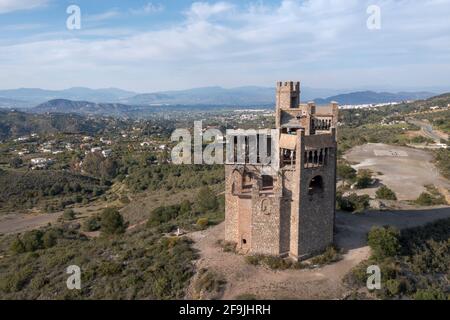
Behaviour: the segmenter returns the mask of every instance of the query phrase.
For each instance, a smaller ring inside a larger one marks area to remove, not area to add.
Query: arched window
[[[242,188],[245,189],[251,189],[253,184],[253,180],[250,174],[251,173],[245,172],[242,176]]]
[[[317,176],[313,178],[312,178],[309,185],[308,194],[311,195],[322,193],[324,190],[323,184],[323,180],[321,176]]]

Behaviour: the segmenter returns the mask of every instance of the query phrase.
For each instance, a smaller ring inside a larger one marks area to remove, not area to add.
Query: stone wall
[[[255,254],[278,255],[280,254],[280,233],[281,229],[280,220],[280,198],[274,195],[264,195],[258,196],[256,193],[253,199],[252,235],[252,240],[253,240],[251,252]]]
[[[305,257],[323,250],[333,242],[334,219],[335,213],[335,176],[336,148],[330,148],[329,160],[328,165],[316,168],[301,168],[300,181],[299,222],[298,257]],[[310,186],[311,180],[316,177],[321,177],[323,186],[323,190],[310,194]]]

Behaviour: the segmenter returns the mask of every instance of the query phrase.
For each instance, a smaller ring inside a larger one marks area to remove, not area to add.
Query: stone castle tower
[[[262,165],[242,163],[226,163],[225,168],[226,185],[225,240],[236,243],[239,251],[245,254],[261,254],[288,257],[298,260],[307,258],[323,250],[333,242],[333,234],[335,215],[336,171],[337,146],[336,139],[336,128],[338,116],[338,103],[316,108],[315,103],[300,104],[300,82],[278,82],[276,89],[276,129],[278,133],[278,142],[279,168],[275,174],[267,175]]]

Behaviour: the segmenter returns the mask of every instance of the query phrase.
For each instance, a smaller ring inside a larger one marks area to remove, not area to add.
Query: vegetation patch
[[[441,149],[435,152],[435,158],[436,164],[442,175],[448,179],[450,179],[450,149]]]
[[[420,196],[413,202],[416,204],[422,206],[447,205],[447,202],[444,197],[435,186],[431,185],[429,185],[425,186],[425,187],[427,191],[420,194]]]
[[[400,232],[391,227],[375,228],[368,235],[369,244],[372,250],[372,255],[369,260],[362,263],[356,267],[345,277],[344,281],[356,290],[366,286],[367,274],[366,270],[369,265],[378,265],[382,272],[382,288],[373,292],[377,297],[385,299],[399,299],[406,298],[422,300],[443,300],[450,299],[450,293],[448,285],[448,275],[450,271],[450,219],[444,219],[423,226],[403,230]]]
[[[194,204],[187,200],[175,205],[158,207],[151,212],[150,217],[147,222],[147,227],[158,227],[160,231],[167,233],[173,231],[177,226],[187,230],[203,230],[209,226],[222,222],[224,218],[224,196],[217,197],[209,187],[204,187],[199,190]]]
[[[352,193],[347,196],[343,196],[341,193],[337,193],[336,198],[336,209],[339,210],[355,213],[361,213],[365,211],[365,210],[369,208],[369,203],[370,197],[367,195],[357,195],[356,193]]]
[[[16,242],[16,236],[4,236],[0,245],[0,255],[4,256],[0,261],[0,299],[180,299],[184,297],[186,287],[194,272],[192,261],[197,258],[188,238],[166,238],[154,230],[143,229],[123,236],[105,237],[89,239],[66,226],[56,231],[57,243],[47,249],[43,238],[51,229],[25,234],[19,238],[26,250],[10,250]],[[68,290],[65,285],[67,277],[66,268],[70,265],[79,265],[82,271],[82,289],[74,291]]]
[[[55,171],[13,171],[1,170],[0,175],[0,207],[4,210],[30,209],[39,205],[48,211],[62,210],[66,206],[77,203],[87,202],[106,191],[107,186],[101,184],[100,180],[69,172]]]
[[[213,299],[219,299],[222,295],[225,289],[226,281],[223,275],[213,271],[204,268],[199,270],[194,283],[193,287],[195,291],[195,294],[198,299],[206,299],[204,298]]]
[[[217,243],[218,246],[222,248],[224,252],[227,252],[236,253],[236,244],[237,243],[228,241],[222,240],[218,240]]]
[[[135,167],[125,168],[129,175],[124,181],[130,189],[135,192],[150,190],[152,191],[161,189],[170,190],[179,190],[192,189],[205,186],[218,184],[224,181],[224,168],[220,165],[209,166],[195,165],[177,165],[177,166],[166,164],[167,165],[140,167]]]
[[[333,246],[329,246],[323,253],[319,255],[312,258],[311,261],[312,264],[321,266],[333,263],[338,261],[342,259],[342,257],[341,253],[337,248]]]
[[[370,187],[373,183],[372,174],[373,174],[371,170],[365,169],[359,169],[356,178],[355,187],[359,189],[364,189]]]
[[[377,199],[386,200],[397,200],[397,197],[394,191],[390,189],[386,186],[381,186],[376,192],[376,197]]]

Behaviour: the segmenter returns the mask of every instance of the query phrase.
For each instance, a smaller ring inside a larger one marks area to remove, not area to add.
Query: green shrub
[[[189,200],[185,200],[181,202],[180,207],[180,211],[179,209],[180,214],[186,214],[190,212],[191,212],[192,208],[191,202]]]
[[[254,255],[248,255],[250,256],[245,256],[245,260],[248,264],[256,266],[260,264],[260,256]]]
[[[450,149],[446,148],[448,149],[441,149],[435,152],[436,158],[436,164],[443,176],[447,178],[448,179],[450,179]]]
[[[337,261],[341,259],[341,256],[338,250],[333,246],[329,246],[325,251],[325,252],[311,259],[311,262],[315,265],[324,265],[332,263]]]
[[[226,282],[225,278],[221,275],[215,272],[205,269],[201,269],[196,280],[194,284],[194,288],[197,294],[202,294],[200,293],[205,292],[219,294],[223,291]]]
[[[43,247],[43,243],[42,239],[43,235],[43,232],[39,230],[32,230],[34,231],[30,231],[26,232],[22,238],[22,242],[25,248],[25,251],[30,252],[32,252],[42,248]]]
[[[234,242],[226,241],[222,240],[218,240],[217,243],[222,248],[224,252],[231,252],[235,253],[236,251],[236,243]]]
[[[12,243],[10,248],[13,253],[18,254],[26,252],[26,250],[24,245],[21,239],[20,239],[18,235],[15,240]]]
[[[356,177],[356,170],[354,169],[349,165],[345,163],[338,163],[337,168],[337,176],[343,180],[346,181],[353,181]]]
[[[432,288],[428,289],[419,289],[414,295],[414,299],[417,300],[447,300],[446,294],[441,290]]]
[[[101,216],[101,229],[102,233],[107,235],[118,234],[124,233],[126,229],[126,225],[125,224],[122,216],[117,209],[109,208],[103,210],[103,212]]]
[[[197,196],[196,203],[200,211],[204,212],[216,210],[218,206],[218,201],[216,196],[212,190],[208,187],[205,187],[201,188]]]
[[[352,269],[344,278],[343,281],[351,287],[358,288],[366,285],[367,277],[367,268],[369,264],[367,261],[363,261]]]
[[[66,209],[65,211],[64,209],[63,215],[63,219],[66,220],[71,220],[75,219],[76,215],[77,214],[73,211],[75,210],[70,209]]]
[[[170,206],[165,206],[159,207],[155,209],[151,212],[150,218],[148,219],[147,226],[150,227],[155,227],[167,222],[168,222],[176,218],[180,215],[181,208],[180,205],[174,205]]]
[[[376,192],[376,197],[377,199],[390,200],[397,200],[397,198],[395,192],[390,189],[386,186],[381,186]]]
[[[414,144],[428,143],[432,143],[435,141],[429,138],[426,138],[422,136],[416,136],[414,137],[409,141]]]
[[[9,164],[11,168],[20,168],[23,164],[23,163],[22,159],[18,157],[15,157],[10,160]]]
[[[436,187],[431,185],[428,185],[424,187],[426,187],[427,191],[420,194],[420,195],[415,201],[416,204],[423,206],[444,205],[448,204],[447,203],[444,196],[440,193]]]
[[[208,218],[199,218],[196,223],[196,226],[201,230],[203,230],[207,228],[209,224],[209,222]]]
[[[368,243],[372,250],[373,255],[376,259],[380,259],[395,256],[399,252],[400,246],[398,236],[399,238],[399,232],[395,228],[391,227],[373,227],[368,235]]]
[[[17,271],[5,277],[0,280],[0,290],[7,293],[12,292],[16,292],[20,291],[28,284],[32,277],[33,269],[29,266],[25,266],[24,268]]]
[[[345,197],[340,194],[337,194],[336,199],[336,208],[339,210],[356,213],[360,213],[365,211],[369,207],[369,203],[370,197],[367,195],[358,195],[355,193],[353,193]]]
[[[363,189],[369,187],[372,183],[372,173],[370,170],[366,169],[359,169],[358,172],[356,179],[356,187],[359,189]]]
[[[42,238],[43,247],[46,248],[50,248],[56,245],[57,244],[58,234],[53,230],[47,230],[44,234]]]
[[[104,276],[110,276],[115,275],[121,273],[122,269],[122,265],[118,263],[108,261],[100,264],[100,265],[98,268],[99,273]]]
[[[395,279],[390,279],[386,281],[385,285],[387,294],[392,297],[397,296],[400,292],[400,281]]]
[[[415,201],[416,204],[424,206],[429,206],[433,205],[433,197],[428,193],[424,192],[420,194],[420,195]]]
[[[88,232],[92,232],[100,230],[101,226],[101,224],[100,217],[96,216],[91,216],[84,221],[83,226],[83,230]]]
[[[295,264],[290,260],[275,256],[263,255],[251,255],[245,257],[245,261],[249,264],[253,265],[258,266],[258,265],[265,266],[273,270],[284,270],[295,267]]]

